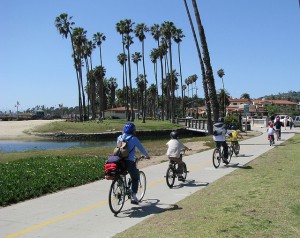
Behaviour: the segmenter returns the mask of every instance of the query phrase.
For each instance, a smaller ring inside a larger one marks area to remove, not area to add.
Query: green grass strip
[[[38,197],[42,195],[58,191],[67,188],[81,185],[103,178],[104,168],[104,159],[95,156],[91,157],[67,156],[46,156],[44,157],[36,157],[13,161],[5,163],[0,163],[0,206],[4,206],[28,199]]]

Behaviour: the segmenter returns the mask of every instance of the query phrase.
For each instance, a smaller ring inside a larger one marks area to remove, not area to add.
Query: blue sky
[[[117,60],[117,56],[122,50],[121,37],[115,30],[116,23],[127,18],[136,23],[144,23],[149,26],[155,23],[160,24],[166,21],[172,21],[177,28],[181,28],[186,36],[181,43],[181,50],[182,74],[184,79],[193,74],[197,74],[199,78],[197,84],[199,97],[203,97],[200,66],[183,0],[97,0],[75,1],[67,0],[63,1],[53,0],[12,0],[0,2],[0,27],[1,31],[0,40],[0,83],[1,87],[0,100],[0,111],[16,110],[15,105],[18,100],[20,104],[19,110],[24,110],[40,105],[48,107],[58,107],[58,103],[70,107],[78,105],[76,76],[71,57],[71,45],[69,39],[64,39],[59,35],[54,23],[55,17],[64,12],[73,17],[76,26],[84,28],[87,32],[87,37],[91,40],[94,33],[99,32],[106,34],[106,40],[102,45],[103,64],[107,71],[106,77],[116,77],[120,88],[122,79],[122,69]],[[300,67],[300,8],[297,0],[253,0],[249,1],[241,0],[208,0],[198,1],[198,5],[208,44],[217,90],[222,89],[222,81],[217,75],[218,69],[223,68],[225,72],[224,80],[225,88],[232,97],[238,98],[244,93],[249,93],[252,98],[289,91],[299,91]],[[157,46],[149,32],[145,41],[146,71],[150,83],[154,83],[153,65],[148,59],[151,49]],[[141,51],[140,42],[135,38],[130,52]],[[93,66],[99,65],[99,48],[93,52]],[[174,68],[179,72],[178,62],[176,53],[177,45],[173,44],[174,58]],[[193,12],[191,1],[188,0],[191,13]],[[133,78],[135,78],[135,68],[133,68]]]

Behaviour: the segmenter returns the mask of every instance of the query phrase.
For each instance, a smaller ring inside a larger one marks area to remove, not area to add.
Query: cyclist
[[[129,152],[129,156],[125,159],[125,163],[126,169],[130,175],[130,176],[132,180],[132,192],[131,203],[137,205],[139,202],[137,196],[136,198],[136,194],[138,190],[139,174],[139,170],[137,169],[136,164],[134,160],[136,152],[135,147],[137,147],[142,154],[147,158],[145,159],[150,159],[148,152],[145,149],[139,140],[135,135],[136,135],[136,127],[134,123],[129,122],[124,125],[123,130],[124,133],[118,137],[117,142],[121,142],[124,138],[127,142]]]
[[[277,133],[278,137],[277,140],[280,140],[281,138],[281,132],[282,122],[280,121],[280,117],[278,117],[280,116],[276,117],[276,120],[274,124],[275,130],[276,130],[278,134]]]
[[[182,177],[183,169],[183,163],[182,158],[180,155],[181,150],[191,150],[186,146],[182,143],[182,142],[178,140],[178,134],[176,131],[172,131],[170,134],[171,139],[166,143],[167,147],[168,147],[167,151],[167,155],[170,161],[173,161],[177,163],[178,165],[178,180],[181,181],[183,180],[183,175]]]
[[[230,140],[232,145],[239,144],[238,142],[238,138],[243,139],[243,137],[239,132],[237,126],[233,125],[231,128],[232,131],[231,134]]]
[[[275,144],[274,135],[275,129],[274,131],[273,124],[274,123],[270,123],[269,126],[268,131],[267,129],[268,135],[268,140],[272,140],[273,144]]]
[[[226,138],[225,136],[227,132],[226,125],[224,122],[224,117],[223,119],[222,117],[218,119],[218,122],[213,125],[213,139],[215,142],[217,147],[223,146],[224,156],[223,161],[226,165],[229,164],[228,160],[228,146],[226,142]]]

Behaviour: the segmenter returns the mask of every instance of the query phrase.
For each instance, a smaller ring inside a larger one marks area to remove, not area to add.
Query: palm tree
[[[82,68],[83,64],[82,63],[84,56],[84,45],[85,45],[87,41],[86,34],[86,30],[80,27],[77,27],[72,30],[72,34],[74,42],[75,55],[73,56],[75,59],[75,63],[77,64],[77,68],[79,77],[79,82],[81,89],[82,96],[83,114],[83,118],[84,120],[88,120],[85,103],[85,96],[83,82]]]
[[[221,110],[224,114],[225,116],[226,109],[226,105],[227,107],[230,103],[229,99],[230,97],[230,95],[226,90],[222,89],[219,91],[218,98],[218,102],[221,107],[220,110],[221,108]]]
[[[139,72],[138,62],[140,62],[142,58],[142,56],[140,52],[136,52],[131,55],[133,63],[137,64],[136,65],[137,71],[137,78],[139,74]]]
[[[106,36],[102,33],[98,32],[97,33],[93,35],[93,38],[94,44],[98,46],[99,47],[100,55],[100,66],[103,66],[102,61],[102,51],[101,46],[103,42],[104,41],[106,40]]]
[[[163,84],[164,79],[163,62],[164,51],[163,47],[160,46],[161,30],[159,24],[154,24],[154,25],[150,27],[150,31],[152,36],[153,36],[154,40],[158,41],[157,42],[160,61],[161,75],[161,87],[162,91],[161,102],[161,110],[162,120],[164,120],[164,95],[163,91],[164,83]]]
[[[158,114],[158,107],[159,103],[158,92],[158,87],[157,70],[157,60],[159,57],[159,50],[158,48],[154,48],[154,50],[153,48],[150,54],[150,58],[154,66],[155,83],[156,89],[155,105],[155,110],[154,117],[156,120],[156,118]]]
[[[126,55],[125,52],[125,44],[123,39],[125,34],[125,32],[127,28],[126,24],[126,20],[121,20],[120,22],[116,23],[116,29],[118,33],[120,33],[122,41],[123,50],[123,54]],[[129,112],[129,107],[128,90],[128,86],[127,88],[128,83],[127,70],[127,66],[128,65],[124,64],[123,71],[123,75],[125,74],[126,87],[125,89],[124,86],[124,81],[123,84],[123,91],[124,89],[127,91],[125,92],[124,90],[125,95],[126,103],[125,102],[126,110],[126,118],[128,118]]]
[[[153,117],[153,114],[155,118],[156,116],[156,106],[155,104],[157,92],[157,86],[153,84],[151,84],[148,89],[149,95],[148,93],[149,97],[149,104],[150,104],[149,108],[150,112],[149,112],[152,117]]]
[[[104,83],[102,87],[100,86],[100,82],[104,82],[103,81],[104,78],[106,73],[106,69],[102,66],[97,66],[94,70],[94,75],[97,86],[96,85],[98,93],[98,98],[100,98],[102,95],[102,101],[104,105]],[[99,116],[101,117],[102,115],[100,114]],[[100,100],[99,99],[99,104],[100,104]],[[99,106],[100,109],[100,105]]]
[[[145,82],[145,78],[143,74],[141,74],[137,77],[139,78],[136,78],[137,90],[137,96],[138,98],[140,94],[141,103],[143,106],[143,102],[144,98],[143,96],[145,91],[144,92],[145,86],[146,85],[144,85],[146,81]]]
[[[139,69],[138,62],[141,61],[142,57],[141,53],[140,52],[136,52],[131,55],[133,63],[137,64],[136,65],[136,80],[138,79],[139,73]],[[140,110],[139,97],[138,93],[137,95],[137,101],[138,111]]]
[[[72,32],[71,34],[72,27],[75,23],[72,20],[73,17],[71,16],[69,17],[67,13],[61,13],[55,20],[55,25],[60,35],[67,39],[69,35],[71,42],[73,54],[71,55],[75,56],[74,40],[73,39]],[[76,70],[76,74],[78,89],[79,111],[80,117],[80,121],[84,120],[83,119],[82,114],[82,106],[81,89],[79,80],[79,76],[75,57],[73,57],[75,70]]]
[[[128,62],[127,60],[128,66],[129,85],[130,89],[130,118],[127,118],[131,121],[134,121],[133,108],[133,92],[131,74],[130,54],[130,47],[133,43],[133,38],[130,34],[133,30],[132,28],[134,23],[132,23],[130,19],[126,19],[125,22],[124,32],[123,43],[125,47],[127,50]]]
[[[183,37],[185,37],[185,36],[182,31],[182,29],[176,29],[175,34],[173,36],[174,41],[178,44],[178,55],[180,71],[179,73],[180,73],[181,90],[182,102],[182,115],[184,115],[185,114],[184,109],[184,101],[183,92],[182,85],[183,87],[182,72],[181,62],[180,51],[180,42],[181,42]]]
[[[195,43],[198,55],[200,65],[202,73],[202,83],[204,92],[206,109],[208,122],[207,128],[208,130],[208,134],[212,134],[213,130],[213,125],[211,115],[211,105],[210,101],[208,88],[207,81],[206,71],[204,63],[201,55],[200,46],[199,46],[195,31],[195,29],[193,23],[188,6],[186,0],[184,0],[185,5],[191,28],[193,33],[193,36]]]
[[[139,40],[142,44],[142,55],[143,67],[143,71],[145,79],[144,88],[144,104],[142,104],[143,112],[143,118],[142,122],[145,123],[145,118],[146,104],[145,106],[146,100],[146,72],[145,68],[144,45],[144,40],[146,39],[145,32],[148,32],[149,30],[147,26],[143,23],[139,23],[141,24],[137,24],[135,29],[134,31],[135,35]]]
[[[225,74],[223,69],[219,69],[217,72],[218,76],[222,79],[223,91],[223,92],[225,92],[223,77]],[[224,111],[226,111],[225,100],[225,93],[224,93],[223,93],[224,98],[223,99],[223,104],[224,102],[223,106],[223,110],[222,110],[224,118],[226,116],[226,112]]]
[[[123,76],[122,74],[123,85],[122,90],[123,88],[123,93],[125,96],[126,102],[128,101],[128,97],[126,100],[126,96],[129,94],[127,92],[126,94],[125,88],[127,88],[128,87],[127,83],[127,79],[125,82],[126,70],[125,72],[126,67],[127,55],[124,53],[120,53],[117,57],[118,62],[120,63],[123,69]]]
[[[92,119],[95,119],[94,115],[95,117],[95,101],[92,100],[96,98],[92,98],[92,92],[94,92],[93,87],[96,85],[91,85],[95,82],[91,79],[91,75],[89,73],[92,68],[92,52],[95,47],[92,41],[86,41],[83,46],[83,55],[86,67],[87,86],[88,103],[87,108],[88,112],[88,119],[90,114],[89,109],[90,109],[89,102],[91,102],[92,116]]]
[[[116,104],[115,103],[116,87],[117,89],[118,85],[116,81],[117,81],[117,79],[113,77],[110,77],[107,81],[109,92],[109,104],[111,107],[111,108],[115,107]]]
[[[170,67],[170,72],[172,72],[173,72],[172,63],[172,44],[171,40],[173,35],[174,35],[176,28],[173,22],[166,21],[162,24],[161,28],[161,32],[164,39],[168,46],[169,51]],[[172,91],[171,100],[171,122],[174,123],[174,101],[175,97],[173,89]],[[170,79],[171,85],[170,84],[171,89],[172,89],[176,86],[174,85],[172,85],[174,81],[173,79]],[[173,74],[171,73],[170,75],[172,78]]]
[[[196,0],[192,0],[192,2],[194,10],[199,33],[200,34],[200,38],[203,51],[203,59],[206,69],[206,73],[207,83],[210,101],[212,105],[213,113],[214,117],[214,121],[217,121],[219,116],[219,108],[216,91],[212,67],[210,61],[210,57],[207,44],[204,28],[201,22],[200,16],[197,5]]]

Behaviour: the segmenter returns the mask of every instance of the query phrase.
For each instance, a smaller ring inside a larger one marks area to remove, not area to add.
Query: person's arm
[[[148,153],[141,143],[137,137],[133,137],[132,140],[133,140],[135,145],[139,150],[146,158],[146,159],[150,159],[150,157]]]

